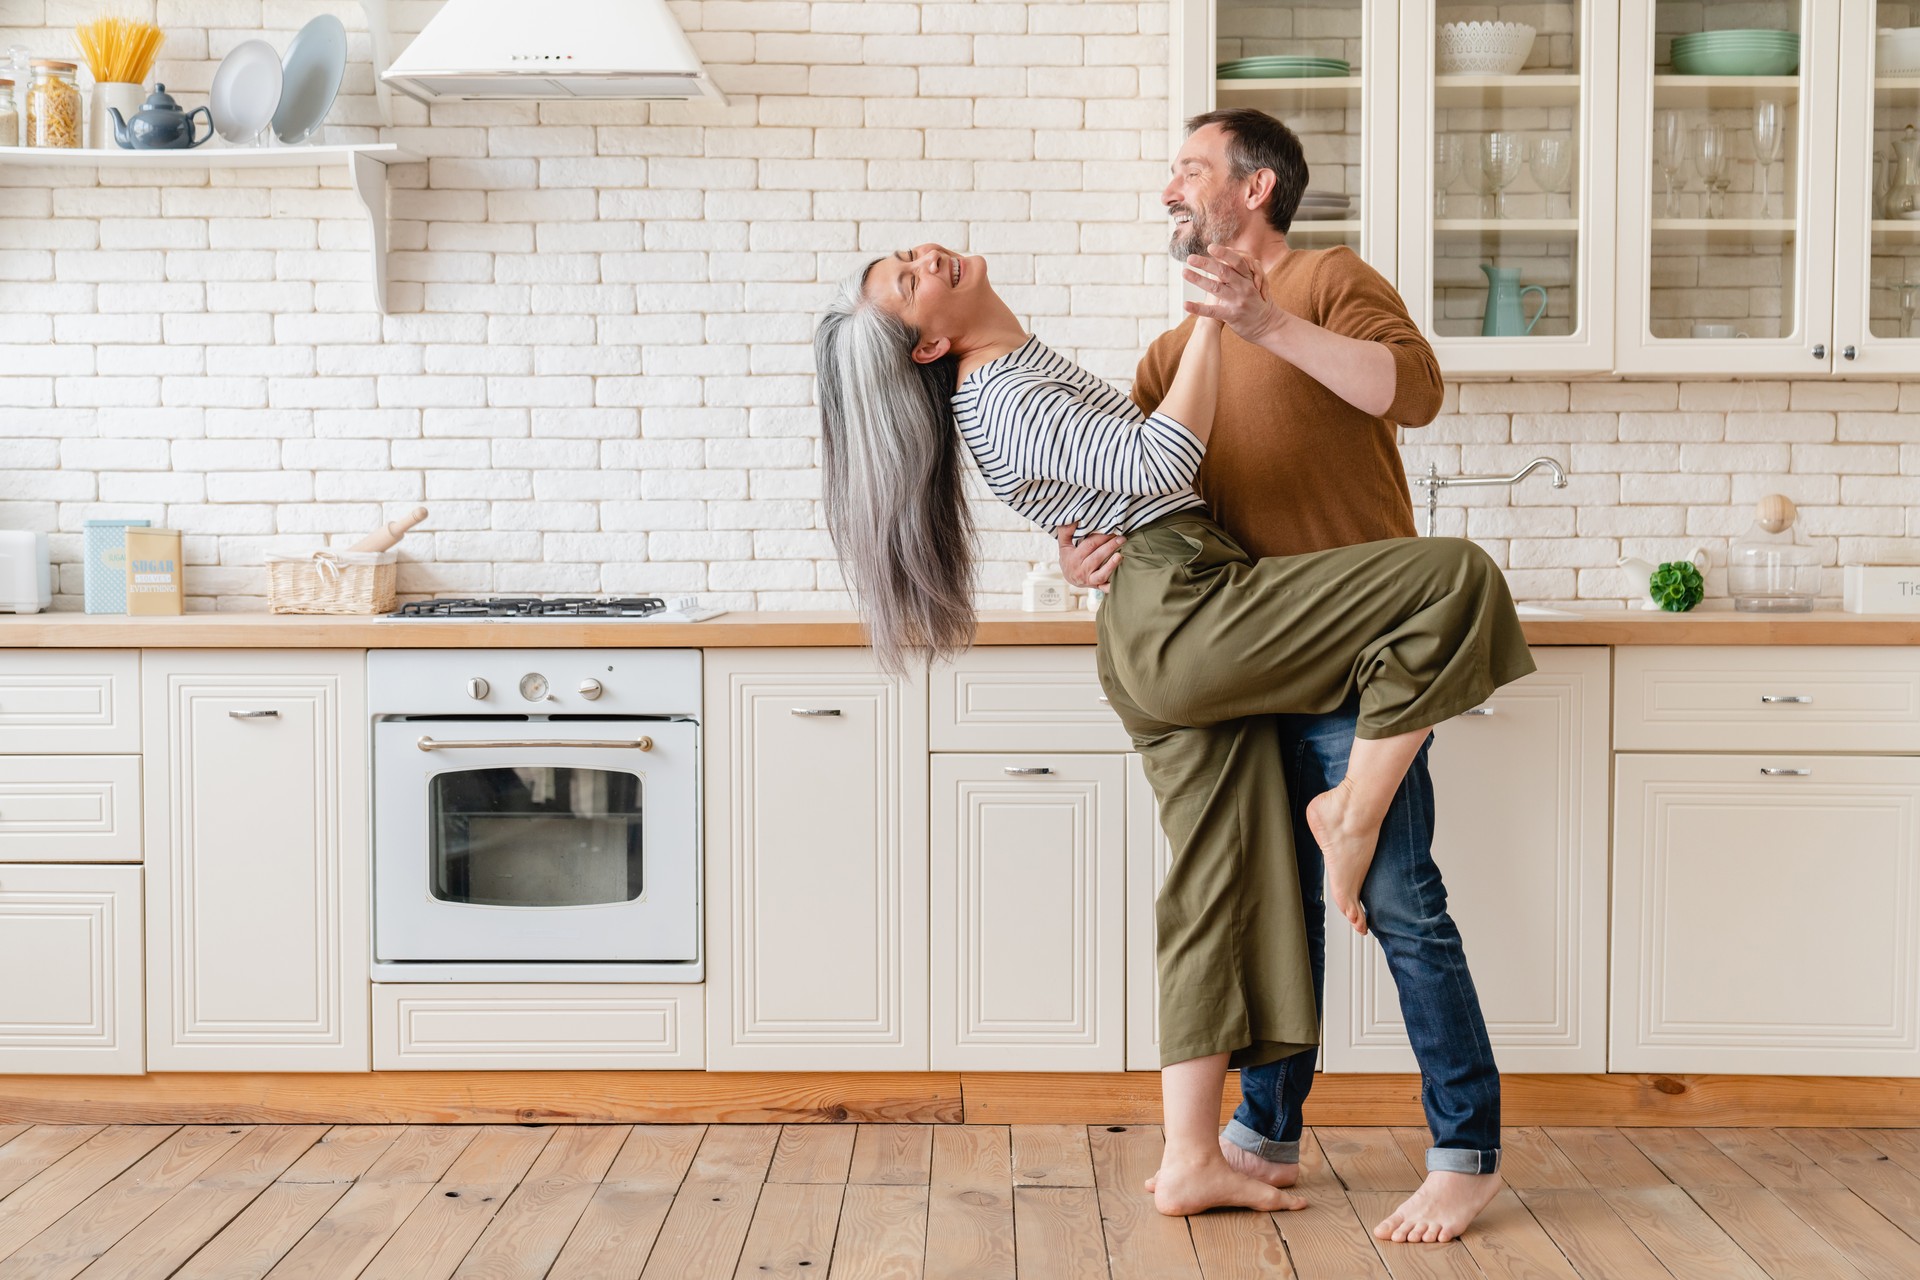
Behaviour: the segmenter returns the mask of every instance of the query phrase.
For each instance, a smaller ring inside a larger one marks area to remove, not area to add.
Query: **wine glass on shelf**
[[[1482,135],[1480,151],[1482,168],[1486,183],[1493,197],[1493,218],[1506,218],[1505,189],[1517,178],[1522,160],[1522,140],[1519,135],[1508,131],[1492,131]]]
[[[1570,202],[1561,199],[1568,194],[1574,158],[1573,142],[1570,136],[1550,135],[1534,140],[1529,163],[1530,172],[1546,198],[1546,216],[1550,218],[1571,216]]]
[[[1900,337],[1913,337],[1913,318],[1916,312],[1920,310],[1920,284],[1908,283],[1901,286],[1899,298],[1901,317]]]
[[[1729,183],[1728,172],[1730,158],[1727,147],[1727,134],[1723,126],[1708,124],[1696,127],[1693,131],[1695,167],[1705,185],[1707,196],[1707,218],[1723,217],[1724,205],[1724,184]]]
[[[1449,187],[1460,178],[1463,160],[1463,149],[1459,141],[1452,134],[1440,133],[1435,136],[1434,180],[1435,184],[1435,202],[1434,215],[1436,219],[1444,218],[1447,213]]]
[[[1678,111],[1668,110],[1659,117],[1656,150],[1664,181],[1665,193],[1663,217],[1676,218],[1676,182],[1686,163],[1685,151],[1686,137],[1684,120]]]
[[[1752,136],[1754,156],[1758,170],[1760,203],[1758,217],[1771,218],[1770,177],[1772,165],[1779,159],[1782,142],[1782,111],[1780,102],[1772,99],[1760,99],[1753,105]]]

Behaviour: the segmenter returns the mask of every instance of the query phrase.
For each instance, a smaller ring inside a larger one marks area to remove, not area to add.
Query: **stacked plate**
[[[1295,221],[1323,221],[1348,219],[1351,215],[1351,197],[1340,193],[1318,190],[1309,188],[1303,195],[1295,215]]]
[[[1352,70],[1347,60],[1300,55],[1275,55],[1239,59],[1217,64],[1217,77],[1223,79],[1257,79],[1347,77]]]
[[[1677,74],[1732,76],[1782,76],[1797,73],[1799,60],[1799,36],[1791,31],[1765,29],[1738,29],[1696,33],[1674,37],[1672,44],[1672,67]]]

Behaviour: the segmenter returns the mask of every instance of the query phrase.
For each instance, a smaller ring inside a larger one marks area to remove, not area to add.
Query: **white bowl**
[[[1535,28],[1523,23],[1495,21],[1446,22],[1438,27],[1437,66],[1440,75],[1474,74],[1504,75],[1517,73],[1526,63],[1535,37]]]
[[[1882,76],[1920,76],[1920,28],[1882,29],[1878,34],[1876,44],[1876,74]]]

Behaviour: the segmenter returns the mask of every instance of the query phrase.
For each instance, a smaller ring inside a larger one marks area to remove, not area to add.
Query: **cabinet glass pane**
[[[1920,3],[1878,3],[1875,12],[1874,131],[1869,327],[1874,338],[1913,338],[1920,319]]]
[[[1300,248],[1361,247],[1362,177],[1362,88],[1368,69],[1364,44],[1365,0],[1298,0],[1292,3],[1221,0],[1216,11],[1216,104],[1221,108],[1256,106],[1282,120],[1300,137],[1310,172],[1308,192],[1288,234],[1289,242]]]
[[[1434,332],[1441,336],[1565,336],[1578,325],[1578,263],[1581,233],[1578,152],[1583,94],[1578,0],[1554,4],[1438,6],[1433,111]]]
[[[1802,248],[1798,215],[1801,180],[1800,130],[1802,5],[1792,0],[1659,0],[1655,7],[1655,66],[1651,136],[1645,148],[1653,179],[1649,325],[1653,338],[1710,341],[1791,336],[1796,324],[1796,259]]]

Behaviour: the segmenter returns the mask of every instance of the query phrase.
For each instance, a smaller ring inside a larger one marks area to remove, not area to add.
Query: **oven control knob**
[[[603,694],[603,687],[600,682],[594,679],[588,678],[581,681],[577,691],[581,697],[590,700],[596,700]]]
[[[519,680],[519,691],[523,698],[529,701],[543,701],[549,698],[549,682],[544,675],[537,673],[528,673]]]
[[[489,682],[485,678],[475,677],[469,679],[466,686],[469,697],[476,700],[482,700],[488,697],[490,692]]]

